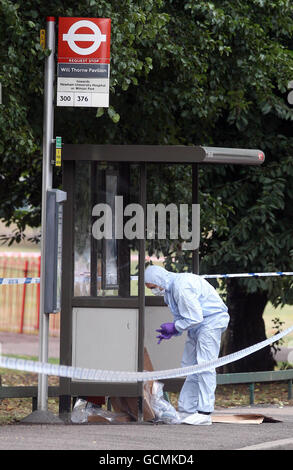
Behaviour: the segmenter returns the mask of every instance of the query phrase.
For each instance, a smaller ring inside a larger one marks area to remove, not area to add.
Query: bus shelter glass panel
[[[195,204],[194,187],[193,169],[191,164],[150,164],[147,167],[147,229],[146,252],[146,262],[165,267],[168,271],[179,272],[193,272],[193,255],[198,247],[200,235],[200,223],[199,204]],[[152,295],[150,289],[145,288],[145,295]]]
[[[74,296],[114,296],[129,297],[138,295],[137,283],[138,267],[138,239],[129,235],[125,228],[127,222],[131,217],[131,211],[126,208],[139,207],[139,192],[140,170],[137,164],[82,161],[76,161],[74,204]]]

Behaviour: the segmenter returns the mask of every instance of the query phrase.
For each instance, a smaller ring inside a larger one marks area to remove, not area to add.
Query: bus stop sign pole
[[[39,362],[48,362],[49,317],[50,313],[45,313],[45,267],[46,233],[47,233],[46,220],[46,207],[47,191],[52,189],[52,176],[53,172],[51,163],[54,126],[54,88],[55,66],[55,17],[46,17],[46,30],[45,34],[46,40],[46,48],[51,51],[50,55],[46,57],[45,66],[44,89],[43,133],[43,155],[42,178],[42,205],[41,228],[41,264],[40,287],[40,314],[39,341]],[[44,374],[39,374],[38,379],[38,393],[37,410],[22,420],[24,422],[52,423],[57,422],[62,422],[59,417],[48,411],[48,376]]]

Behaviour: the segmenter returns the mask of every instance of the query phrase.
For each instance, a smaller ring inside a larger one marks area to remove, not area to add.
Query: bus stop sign
[[[59,22],[58,46],[57,87],[57,106],[109,107],[109,101],[110,48],[111,20],[108,18],[74,18],[60,17]]]

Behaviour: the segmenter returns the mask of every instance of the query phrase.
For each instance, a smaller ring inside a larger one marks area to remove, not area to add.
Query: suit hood
[[[151,265],[146,268],[145,273],[145,283],[149,283],[154,284],[167,290],[171,281],[172,281],[174,276],[176,276],[176,274],[168,271],[164,268],[160,266]]]

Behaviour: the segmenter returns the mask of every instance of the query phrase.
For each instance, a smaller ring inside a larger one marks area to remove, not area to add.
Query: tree
[[[292,9],[277,13],[277,8],[286,5],[282,2],[254,2],[262,8],[268,8],[268,15],[262,22],[258,21],[266,41],[266,47],[261,49],[258,55],[248,54],[249,50],[244,44],[244,37],[237,35],[238,44],[235,51],[240,70],[233,66],[233,74],[238,77],[238,89],[231,93],[235,96],[242,96],[241,103],[232,105],[224,114],[225,122],[231,125],[222,125],[222,120],[218,121],[215,136],[218,145],[229,146],[234,141],[240,147],[249,147],[260,148],[266,152],[266,162],[263,168],[256,169],[228,168],[207,171],[203,176],[203,184],[213,188],[213,194],[234,207],[227,221],[229,231],[224,238],[215,233],[202,246],[203,268],[215,272],[220,263],[223,272],[290,271],[292,266],[292,169],[292,154],[293,146],[291,127],[292,115],[283,98],[284,89],[280,84],[279,78],[282,74],[276,65],[284,52],[289,56],[285,61],[289,69],[292,41],[290,34],[292,27]],[[268,299],[276,306],[292,302],[292,278],[261,278],[259,279],[232,279],[227,282],[227,298],[231,319],[222,353],[226,354],[259,341],[265,338],[265,330],[262,315]],[[225,367],[226,372],[265,370],[273,368],[274,362],[268,347],[254,355]],[[252,73],[247,66],[253,59],[270,63],[272,68],[262,76],[250,77],[251,85],[243,86],[243,75]],[[255,79],[265,84],[265,88],[256,94]],[[276,12],[275,21],[270,18],[270,7]],[[250,22],[253,17],[258,18],[260,11],[252,11]],[[259,43],[255,37],[254,47],[258,47]]]
[[[127,144],[202,144],[219,146],[259,148],[265,151],[267,159],[264,168],[206,167],[201,169],[201,204],[205,209],[202,223],[201,272],[258,270],[284,269],[290,264],[292,254],[290,217],[292,203],[291,178],[292,141],[290,127],[293,111],[288,108],[283,98],[288,82],[293,78],[292,34],[293,26],[293,8],[290,0],[216,0],[208,2],[204,0],[142,0],[138,2],[127,0],[119,2],[100,0],[77,1],[29,0],[20,4],[7,0],[0,0],[0,28],[1,50],[0,74],[5,102],[0,111],[1,195],[0,217],[9,222],[14,221],[22,231],[26,224],[36,226],[40,223],[43,66],[46,53],[39,45],[38,36],[48,14],[57,16],[112,17],[111,104],[110,109],[55,109],[55,131],[65,142]],[[290,301],[290,281],[281,279],[248,279],[228,284],[228,298],[232,320],[231,325],[238,342],[230,341],[226,352],[263,338],[265,333],[262,321],[245,338],[240,312],[238,296],[247,299],[253,321],[256,314],[259,319],[267,298],[277,302]],[[175,270],[190,262],[190,257],[179,254],[176,262],[168,265]],[[260,364],[253,358],[251,367],[272,367],[271,357],[266,353]],[[160,181],[172,181],[177,175],[165,168]],[[183,197],[189,186],[176,184],[176,198]],[[250,293],[259,302],[259,312],[252,311]],[[185,168],[181,175],[181,181],[188,180],[190,174]],[[60,174],[55,173],[55,186],[60,182]],[[164,193],[171,198],[170,186]]]
[[[43,51],[39,43],[39,30],[45,26],[45,16],[77,16],[112,17],[112,44],[111,87],[112,105],[103,116],[103,109],[94,110],[56,109],[55,118],[55,129],[63,138],[64,142],[98,142],[103,143],[125,141],[129,136],[123,134],[117,126],[120,117],[114,106],[120,109],[128,95],[127,91],[129,87],[136,87],[139,81],[145,78],[152,68],[152,59],[147,53],[160,40],[162,46],[166,42],[167,32],[165,26],[168,20],[168,15],[160,10],[163,2],[159,0],[136,2],[128,1],[114,2],[89,0],[85,1],[58,1],[30,0],[18,3],[8,0],[0,0],[0,38],[2,42],[0,74],[0,78],[3,88],[4,104],[0,110],[0,143],[1,165],[0,171],[1,185],[0,193],[1,201],[0,218],[17,224],[20,231],[27,225],[38,226],[40,222],[42,139],[44,60],[49,51]],[[55,177],[58,184],[60,177],[57,172]]]

